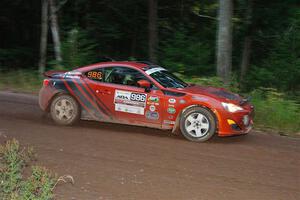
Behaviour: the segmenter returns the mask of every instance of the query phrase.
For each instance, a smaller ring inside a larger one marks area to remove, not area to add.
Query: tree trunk
[[[51,28],[53,40],[54,47],[55,57],[59,64],[60,65],[62,61],[61,48],[61,44],[59,34],[59,26],[58,24],[56,10],[57,12],[56,6],[54,0],[49,0],[50,8],[51,18],[50,16],[51,24]]]
[[[245,38],[243,50],[241,66],[241,80],[242,82],[246,74],[249,67],[250,61],[251,52],[252,40],[251,36],[246,36]]]
[[[149,0],[149,9],[148,7],[149,13],[149,23],[148,21],[149,31],[148,45],[149,49],[149,59],[151,62],[155,62],[157,61],[157,57],[156,52],[158,43],[157,26],[157,0]]]
[[[39,73],[42,74],[45,72],[46,59],[47,53],[47,44],[48,26],[48,0],[41,0],[42,5],[41,10],[41,27],[40,46],[40,52],[39,69]]]
[[[225,84],[229,84],[230,82],[231,77],[232,59],[232,22],[233,4],[232,0],[219,0],[219,9],[218,20],[219,18],[217,37],[217,75],[222,79]]]
[[[254,1],[252,0],[248,0],[248,4],[246,16],[246,31],[243,49],[241,65],[241,74],[240,79],[242,83],[246,74],[249,68],[251,55],[252,43],[252,36],[253,26],[252,19],[253,5]]]

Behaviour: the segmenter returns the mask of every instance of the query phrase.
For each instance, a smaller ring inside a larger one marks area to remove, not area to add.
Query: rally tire
[[[208,140],[215,134],[216,130],[216,121],[214,116],[211,112],[211,111],[205,108],[201,107],[192,107],[183,112],[180,119],[180,129],[183,136],[187,139],[191,141],[198,142],[203,142]]]
[[[60,125],[72,125],[77,122],[80,118],[81,112],[80,107],[78,103],[73,97],[69,95],[64,94],[56,97],[52,100],[50,108],[50,115],[54,122]]]

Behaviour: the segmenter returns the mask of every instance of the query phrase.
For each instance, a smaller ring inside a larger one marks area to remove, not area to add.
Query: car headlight
[[[223,105],[224,109],[230,112],[234,112],[239,111],[244,109],[239,106],[235,105],[231,103],[228,103],[222,102],[222,107]]]

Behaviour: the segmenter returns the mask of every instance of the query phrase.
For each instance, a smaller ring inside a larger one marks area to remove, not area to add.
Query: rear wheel
[[[180,128],[182,133],[184,137],[191,141],[202,142],[209,140],[215,133],[216,129],[216,124],[215,119],[212,113],[208,110],[204,108],[200,107],[192,107],[194,108],[187,109],[182,115],[182,116],[180,120]]]
[[[69,95],[61,95],[54,98],[51,104],[50,110],[50,114],[52,118],[57,124],[64,125],[71,125],[78,121],[80,117],[80,108],[77,102],[74,98]]]

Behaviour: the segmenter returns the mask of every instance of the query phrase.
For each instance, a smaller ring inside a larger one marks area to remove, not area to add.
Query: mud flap
[[[181,116],[183,112],[180,113],[180,115],[179,113],[177,117],[174,125],[172,131],[173,134],[178,135],[180,134],[179,128],[180,120]]]

